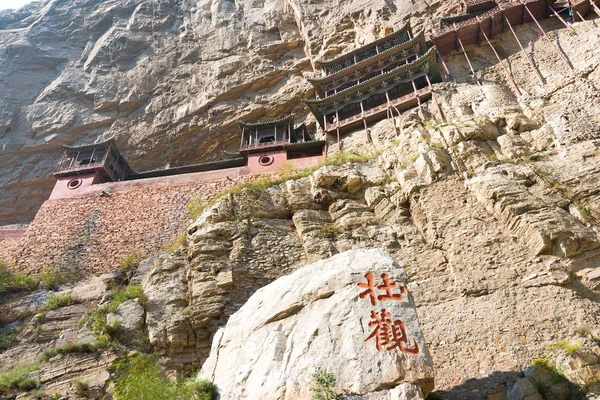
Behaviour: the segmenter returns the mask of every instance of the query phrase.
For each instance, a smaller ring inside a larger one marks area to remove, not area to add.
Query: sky
[[[0,0],[0,10],[7,9],[17,9],[28,3],[32,2],[34,0]]]

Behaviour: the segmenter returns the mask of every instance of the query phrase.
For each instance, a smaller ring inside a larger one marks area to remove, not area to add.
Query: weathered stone
[[[535,384],[529,378],[523,378],[516,381],[507,393],[508,400],[544,400],[544,397],[540,394],[536,388]]]
[[[218,332],[214,339],[210,357],[203,366],[199,378],[210,379],[217,384],[222,399],[253,398],[268,399],[272,398],[303,399],[311,396],[310,387],[311,375],[317,366],[333,373],[337,380],[336,390],[362,395],[375,391],[382,387],[410,383],[421,386],[426,394],[432,389],[433,373],[431,361],[420,330],[410,295],[405,293],[403,301],[390,301],[381,304],[393,317],[401,319],[407,326],[407,348],[419,348],[419,355],[408,355],[396,349],[392,351],[378,351],[373,340],[365,341],[373,329],[367,324],[372,312],[381,310],[368,300],[357,297],[363,290],[357,284],[366,280],[364,274],[371,271],[378,282],[382,273],[388,274],[392,282],[404,282],[405,274],[383,250],[358,250],[344,253],[302,268],[288,276],[283,277],[258,291],[229,321],[226,327]],[[390,398],[403,398],[400,393],[419,393],[411,388],[399,388],[391,391]]]
[[[133,299],[123,302],[125,303],[120,304],[115,313],[108,314],[106,320],[108,325],[113,325],[118,324],[124,338],[133,337],[140,333],[144,324],[144,307],[140,305],[138,299]]]

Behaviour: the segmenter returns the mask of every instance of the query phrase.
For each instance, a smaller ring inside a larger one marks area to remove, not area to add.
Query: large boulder
[[[239,311],[232,315],[227,325],[215,334],[210,356],[201,369],[198,379],[209,379],[217,385],[222,399],[310,399],[317,380],[313,376],[317,370],[331,374],[335,378],[334,391],[354,399],[371,398],[375,393],[382,398],[398,398],[405,390],[393,389],[403,384],[418,385],[420,390],[413,390],[421,399],[421,391],[426,395],[433,387],[433,363],[420,328],[413,299],[406,290],[404,269],[396,264],[389,254],[380,249],[349,251],[304,267],[258,290]]]

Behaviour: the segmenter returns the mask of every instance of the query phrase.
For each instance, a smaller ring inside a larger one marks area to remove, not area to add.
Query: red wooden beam
[[[525,57],[536,74],[536,75],[541,83],[544,84],[544,82],[543,78],[538,70],[535,66],[532,60],[523,47],[510,22],[505,16],[504,19],[509,27],[514,37],[522,51]]]
[[[532,18],[535,23],[541,31],[543,35],[547,40],[554,48],[557,53],[562,59],[567,66],[572,69],[574,68],[570,65],[570,64],[566,58],[558,48],[554,42],[549,38],[545,31],[534,16],[529,9],[526,4],[525,4],[521,1],[521,3]]]
[[[490,46],[498,60],[512,84],[514,89],[517,96],[521,96],[521,93],[512,76],[502,61],[493,45],[492,44],[489,40],[483,29],[480,31],[483,33],[484,37],[488,44]],[[478,16],[477,19],[479,20]]]
[[[592,6],[597,15],[600,16],[600,8],[598,8],[598,6],[591,0],[590,1],[590,3]]]
[[[430,90],[432,98],[433,101],[442,120],[443,121],[445,120],[444,115],[434,94],[432,87],[431,82],[428,76],[428,74],[425,74],[425,77],[427,81],[429,90]]]
[[[457,29],[456,32],[456,38],[461,48],[469,66],[473,74],[474,78],[479,86],[483,86],[479,80],[476,75],[473,67],[467,54],[462,42],[458,33]],[[454,24],[455,28],[456,29],[456,24]]]

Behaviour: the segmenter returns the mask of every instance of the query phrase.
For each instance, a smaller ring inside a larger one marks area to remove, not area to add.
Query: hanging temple
[[[428,42],[423,31],[414,34],[409,24],[372,42],[329,60],[319,60],[315,63],[322,69],[322,77],[307,78],[319,98],[302,100],[309,108],[326,138],[331,138],[340,149],[340,137],[354,130],[367,129],[369,125],[386,118],[390,118],[429,99],[435,100],[432,84],[452,79],[442,57],[453,51],[462,52],[475,75],[464,46],[486,43],[492,48],[500,64],[505,67],[490,40],[502,32],[510,31],[523,48],[512,26],[534,22],[544,36],[546,33],[537,21],[556,15],[568,28],[564,15],[571,21],[580,21],[593,12],[600,16],[599,0],[584,0],[560,2],[553,0],[463,0],[458,15],[441,18],[439,28]],[[253,174],[276,172],[285,165],[293,162],[296,168],[312,167],[323,161],[327,153],[327,140],[317,140],[304,123],[296,127],[292,114],[276,120],[260,122],[240,122],[241,137],[239,150],[233,158],[197,164],[139,172],[134,170],[118,150],[114,139],[82,146],[64,146],[64,154],[54,174],[58,181],[50,198],[71,197],[85,188],[96,184],[243,167]],[[509,71],[504,69],[518,96],[519,91]]]

